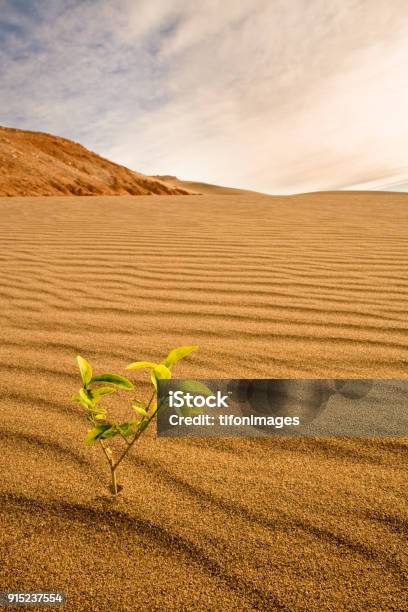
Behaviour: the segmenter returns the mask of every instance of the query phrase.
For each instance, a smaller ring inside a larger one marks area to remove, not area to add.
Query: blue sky
[[[397,0],[200,0],[0,0],[0,125],[50,132],[70,138],[105,156],[146,174],[173,174],[183,178],[249,188],[272,193],[286,193],[339,188],[381,188],[408,183],[408,2]]]

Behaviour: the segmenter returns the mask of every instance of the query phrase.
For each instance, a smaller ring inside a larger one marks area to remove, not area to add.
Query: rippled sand
[[[3,563],[0,571],[2,589],[63,589],[68,595],[68,610],[152,610],[403,610],[405,601],[407,518],[407,439],[237,440],[156,439],[153,427],[138,444],[133,457],[122,464],[119,479],[124,489],[114,504],[107,493],[108,473],[99,448],[86,448],[82,442],[87,426],[80,411],[68,399],[79,385],[74,356],[80,352],[100,371],[122,371],[127,362],[142,358],[157,360],[175,345],[197,343],[201,349],[177,367],[181,377],[407,377],[408,366],[408,196],[401,194],[324,193],[290,198],[243,196],[52,198],[0,198],[0,306],[2,317],[0,352],[1,476],[0,493]]]

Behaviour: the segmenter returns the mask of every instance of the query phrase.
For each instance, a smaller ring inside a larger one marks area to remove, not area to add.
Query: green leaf
[[[134,399],[133,402],[132,406],[142,408],[146,410],[147,410],[148,406],[147,402],[136,399]]]
[[[89,384],[92,378],[92,369],[90,365],[85,359],[78,355],[77,358],[78,365],[80,370],[82,380],[85,387]]]
[[[90,445],[94,443],[99,439],[101,439],[104,433],[111,429],[111,423],[106,423],[102,424],[96,426],[89,430],[86,437],[84,441],[86,445]]]
[[[155,368],[158,364],[152,362],[146,361],[139,361],[131,363],[127,366],[126,367],[127,370],[144,369],[151,369]]]
[[[214,392],[208,387],[203,383],[193,380],[184,380],[177,383],[177,390],[182,390],[183,392],[206,396],[211,396]]]
[[[115,425],[104,431],[101,436],[101,439],[109,439],[115,437],[119,433],[116,425]]]
[[[88,395],[89,393],[94,401],[99,401],[99,399],[103,396],[114,393],[118,390],[117,389],[113,387],[97,387],[91,390],[88,390]]]
[[[116,393],[117,389],[113,387],[103,387],[99,388],[92,389],[86,389],[82,388],[79,392],[79,396],[83,405],[89,408],[94,408],[103,396],[112,393]]]
[[[163,360],[162,364],[168,368],[178,361],[182,359],[194,351],[198,349],[198,345],[192,345],[190,346],[183,346],[176,348],[169,352],[168,356]]]
[[[110,373],[106,373],[94,377],[90,380],[90,384],[103,383],[107,383],[123,389],[133,389],[134,387],[132,382],[128,379],[119,375]]]
[[[98,401],[106,394],[116,392],[116,389],[111,387],[104,387],[102,388],[97,388],[92,390],[88,389],[81,388],[78,394],[72,395],[72,400],[81,404],[85,408],[87,409],[91,417],[97,420],[106,417],[106,409],[97,406]]]
[[[176,411],[180,411],[182,416],[186,417],[204,413],[203,412],[203,408],[197,408],[193,407],[184,406],[176,410]]]
[[[136,422],[137,421],[128,421],[130,422],[125,422],[117,426],[123,436],[128,437],[134,434],[134,429]]]
[[[85,402],[81,397],[78,392],[78,394],[74,394],[71,399],[75,402],[81,404],[83,407],[88,409],[89,407],[88,403]]]
[[[147,416],[147,411],[143,408],[137,405],[133,404],[132,407],[133,410],[138,414],[144,417]]]
[[[151,379],[152,383],[156,390],[157,390],[157,380],[164,379],[170,379],[171,377],[171,373],[169,369],[164,365],[160,364],[155,367],[155,368],[151,370]]]
[[[98,415],[105,414],[106,416],[106,410],[104,407],[95,405],[93,406],[88,408],[88,412],[92,415]]]
[[[157,379],[170,379],[171,377],[171,373],[169,369],[164,364],[160,364],[154,368],[153,372]]]
[[[81,388],[79,392],[79,396],[80,396],[84,404],[85,404],[89,407],[93,407],[94,406],[94,402],[90,394],[86,389],[82,388]]]

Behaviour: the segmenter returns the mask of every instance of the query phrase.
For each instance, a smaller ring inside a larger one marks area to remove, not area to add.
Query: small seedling
[[[99,443],[109,465],[111,476],[111,492],[116,496],[119,490],[119,486],[117,482],[117,469],[140,436],[147,428],[155,416],[159,408],[157,397],[157,382],[161,379],[170,379],[172,366],[198,348],[198,346],[183,346],[172,350],[160,364],[146,361],[139,361],[129,364],[126,369],[131,370],[147,369],[150,373],[150,378],[153,388],[150,400],[146,402],[135,398],[131,399],[132,418],[122,423],[115,422],[108,419],[107,409],[101,406],[100,402],[106,396],[122,390],[131,391],[135,388],[133,384],[128,378],[115,374],[109,373],[93,376],[92,366],[81,356],[77,356],[82,382],[82,386],[78,393],[73,396],[72,400],[85,408],[87,419],[92,426],[84,440],[86,445]],[[125,447],[116,458],[112,449],[107,441],[117,436],[121,438]]]

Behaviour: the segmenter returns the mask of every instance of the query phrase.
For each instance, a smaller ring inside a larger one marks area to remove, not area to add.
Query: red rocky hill
[[[0,196],[95,195],[140,195],[157,194],[164,195],[189,194],[188,190],[179,186],[168,184],[162,180],[144,175],[112,162],[90,151],[79,144],[69,140],[44,133],[20,130],[0,126]]]

